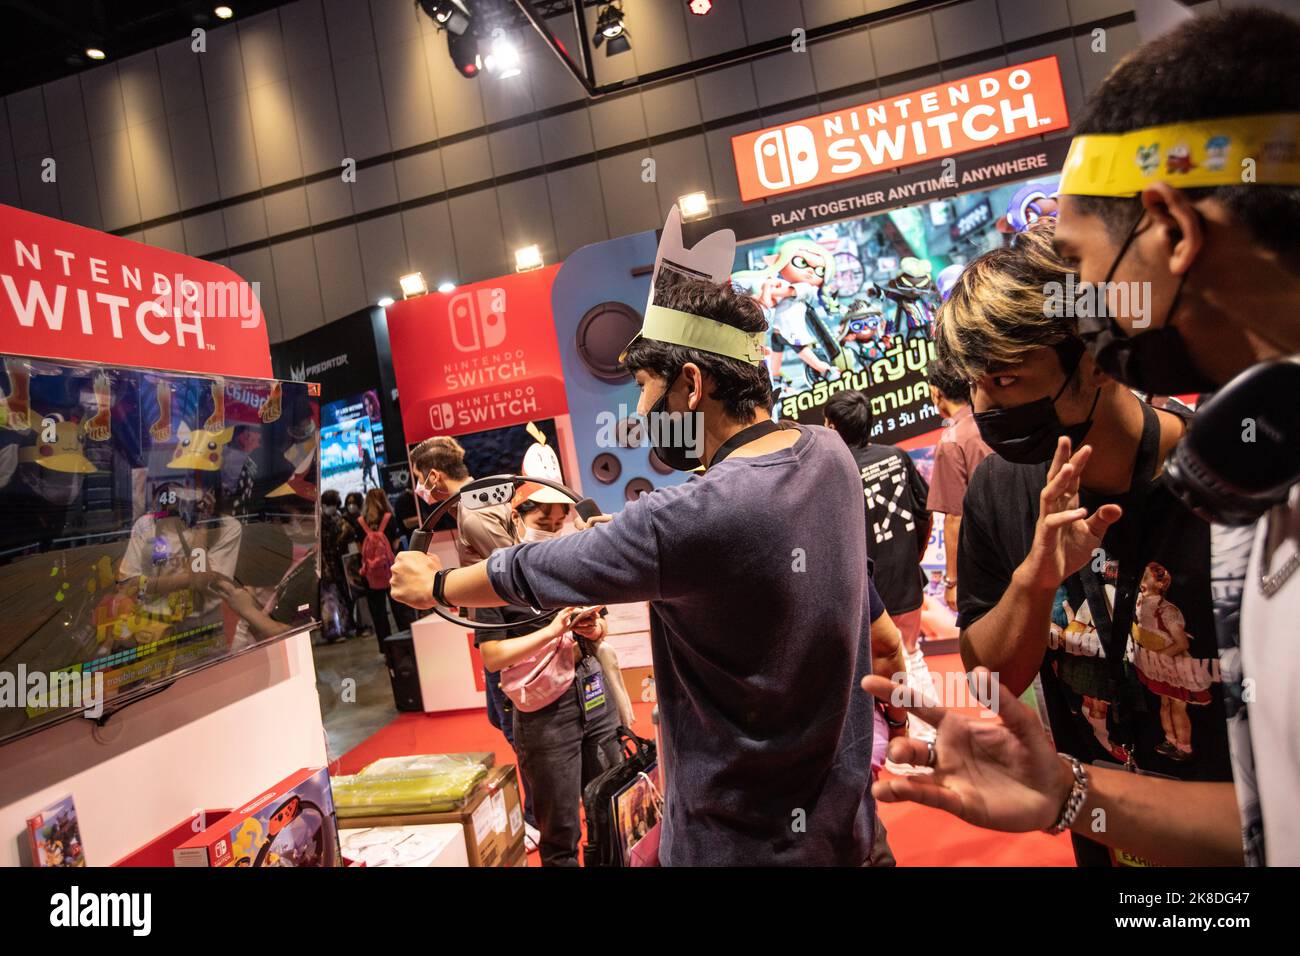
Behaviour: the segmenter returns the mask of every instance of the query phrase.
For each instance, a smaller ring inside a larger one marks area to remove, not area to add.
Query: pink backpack
[[[385,513],[378,528],[373,530],[368,526],[363,518],[359,518],[359,523],[365,534],[361,549],[361,573],[370,588],[380,590],[389,588],[391,583],[391,575],[394,556],[391,546],[384,533],[392,513]]]
[[[573,647],[575,642],[571,632],[566,632],[547,644],[535,655],[503,669],[500,678],[501,689],[522,712],[535,712],[556,700],[572,686],[575,674]]]

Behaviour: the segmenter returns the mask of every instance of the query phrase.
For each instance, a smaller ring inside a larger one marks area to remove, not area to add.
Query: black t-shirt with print
[[[1109,501],[1124,507],[1124,517],[1109,529],[1089,569],[1101,572],[1091,579],[1104,587],[1107,608],[1113,610],[1119,574],[1129,575],[1127,561],[1144,570],[1128,638],[1122,681],[1116,691],[1088,601],[1083,573],[1073,574],[1057,592],[1040,676],[1056,749],[1084,760],[1134,765],[1141,770],[1187,780],[1224,781],[1232,780],[1213,606],[1209,525],[1184,508],[1157,479],[1137,501],[1133,495],[1103,496],[1082,492],[1080,504],[1091,512]],[[970,626],[1001,600],[1016,568],[1030,552],[1048,465],[1016,465],[992,454],[975,470],[964,501],[958,560],[960,628]],[[1109,863],[1109,852],[1098,844],[1075,838],[1076,855],[1081,865]],[[1117,698],[1121,708],[1109,713]]]
[[[919,564],[926,540],[929,513],[924,506],[930,489],[909,455],[894,446],[881,443],[850,448],[863,481],[867,523],[868,554],[874,562],[876,587],[889,613],[896,616],[920,608],[923,598],[923,584]]]

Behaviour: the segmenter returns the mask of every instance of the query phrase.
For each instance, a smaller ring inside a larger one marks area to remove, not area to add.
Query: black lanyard
[[[733,452],[744,445],[757,440],[771,433],[784,430],[783,426],[773,420],[769,419],[748,426],[735,433],[721,445],[711,461],[709,467],[717,465]]]
[[[1151,514],[1148,505],[1148,494],[1154,482],[1159,453],[1160,424],[1156,410],[1142,403],[1143,427],[1129,491],[1120,499],[1124,509],[1123,526],[1132,529],[1121,554],[1117,555],[1118,566],[1114,609],[1107,603],[1103,578],[1089,562],[1077,573],[1083,594],[1077,587],[1067,586],[1072,602],[1078,607],[1086,600],[1091,612],[1093,624],[1104,649],[1107,669],[1112,686],[1115,721],[1108,720],[1108,732],[1112,739],[1126,736],[1121,728],[1127,723],[1121,713],[1124,709],[1126,680],[1125,659],[1139,587],[1146,566],[1141,552]],[[1128,743],[1122,739],[1115,742]]]

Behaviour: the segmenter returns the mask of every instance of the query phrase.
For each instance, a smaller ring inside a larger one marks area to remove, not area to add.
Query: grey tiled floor
[[[313,644],[313,648],[321,710],[328,741],[328,756],[332,762],[393,720],[397,715],[386,663],[373,636],[357,637],[335,644]],[[347,678],[355,681],[355,694],[348,690],[346,701],[344,682]]]

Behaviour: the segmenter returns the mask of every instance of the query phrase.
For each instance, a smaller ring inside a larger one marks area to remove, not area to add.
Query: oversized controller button
[[[669,475],[673,474],[675,470],[662,461],[653,447],[648,454],[649,463],[653,470],[659,474],[665,475]]]
[[[620,448],[631,448],[640,447],[644,440],[645,434],[644,420],[638,416],[633,415],[619,421],[616,426],[616,439]]]
[[[575,333],[575,348],[581,362],[596,379],[613,384],[627,381],[632,377],[619,360],[619,356],[642,327],[642,317],[638,311],[622,302],[608,301],[594,306],[583,315]]]
[[[621,474],[621,463],[615,455],[607,452],[599,454],[593,461],[592,466],[593,474],[597,480],[604,484],[613,484]]]
[[[630,480],[626,485],[624,489],[624,495],[626,500],[630,502],[635,501],[643,494],[648,493],[654,490],[654,485],[647,479],[639,477]]]

